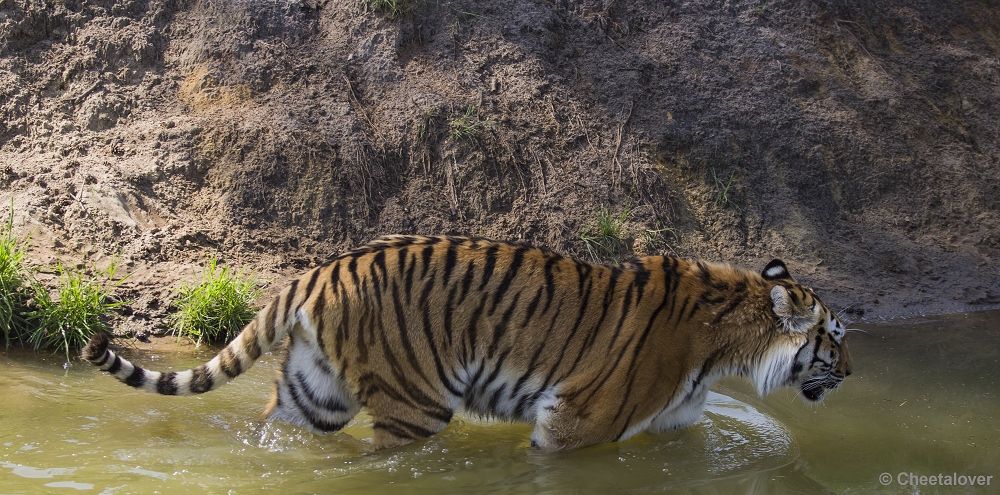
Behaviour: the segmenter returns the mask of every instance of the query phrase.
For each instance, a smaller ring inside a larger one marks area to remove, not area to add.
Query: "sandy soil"
[[[0,1],[0,214],[13,206],[15,230],[30,237],[33,263],[104,267],[117,254],[130,276],[121,289],[132,301],[121,328],[126,332],[156,332],[181,281],[195,281],[208,254],[269,277],[272,291],[300,272],[352,246],[385,233],[466,234],[525,240],[587,258],[581,235],[603,210],[627,215],[628,255],[651,253],[705,258],[759,269],[775,256],[785,260],[794,274],[853,320],[986,309],[1000,305],[1000,139],[1000,9],[988,2],[839,2],[523,0],[413,2],[414,13],[396,19],[362,1],[256,0],[237,2],[119,0],[35,3]]]

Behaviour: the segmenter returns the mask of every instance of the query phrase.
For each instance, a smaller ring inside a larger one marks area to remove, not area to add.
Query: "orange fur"
[[[161,393],[186,394],[211,390],[241,373],[287,334],[289,348],[265,415],[322,431],[337,431],[363,406],[373,415],[375,448],[389,448],[432,435],[445,427],[456,409],[463,406],[473,413],[536,423],[532,444],[551,451],[625,439],[640,431],[684,427],[699,417],[710,382],[724,375],[747,375],[763,394],[783,385],[801,386],[805,398],[817,401],[851,372],[842,323],[811,291],[793,282],[783,264],[775,260],[761,275],[724,265],[654,256],[612,267],[586,263],[526,245],[467,238],[396,236],[377,240],[304,274],[270,302],[236,339],[213,360],[191,371],[164,374],[136,367],[95,342],[83,355],[129,384]]]

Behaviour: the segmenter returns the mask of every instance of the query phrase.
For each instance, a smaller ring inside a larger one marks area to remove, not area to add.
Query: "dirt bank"
[[[854,319],[986,309],[1000,304],[1000,149],[1000,8],[987,2],[693,2],[526,0],[413,2],[413,13],[395,18],[362,2],[255,0],[236,2],[114,0],[27,2],[16,0],[0,4],[0,211],[14,205],[15,229],[31,236],[33,262],[105,264],[118,252],[132,276],[123,287],[133,301],[125,330],[149,330],[157,325],[181,280],[196,280],[205,255],[216,252],[227,262],[258,269],[278,287],[291,276],[347,248],[386,233],[467,234],[529,241],[581,257],[589,257],[580,235],[602,212],[627,213],[627,243],[632,250],[728,261],[755,269],[780,256],[797,276]]]

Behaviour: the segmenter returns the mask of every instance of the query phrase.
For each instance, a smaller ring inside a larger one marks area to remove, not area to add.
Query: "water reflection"
[[[689,429],[656,435],[639,435],[626,442],[551,455],[528,447],[531,427],[458,416],[444,431],[429,440],[388,452],[371,453],[370,418],[361,413],[340,435],[315,435],[284,423],[265,424],[257,420],[267,397],[277,358],[268,356],[241,378],[211,394],[187,398],[163,397],[134,391],[80,363],[63,371],[62,358],[10,349],[0,357],[0,492],[58,492],[147,493],[154,492],[243,493],[279,490],[283,493],[484,493],[642,493],[669,490],[693,493],[739,493],[912,492],[912,486],[881,485],[880,472],[930,474],[958,472],[1000,476],[1000,462],[996,457],[1000,427],[993,415],[1000,405],[994,387],[1000,371],[1000,333],[993,322],[1000,315],[990,313],[883,325],[857,325],[869,332],[850,335],[856,370],[844,386],[818,407],[804,404],[791,389],[760,400],[745,381],[727,380],[714,388],[705,416]],[[212,355],[161,353],[156,368],[179,369],[198,364]],[[151,359],[138,353],[135,360],[146,363]]]

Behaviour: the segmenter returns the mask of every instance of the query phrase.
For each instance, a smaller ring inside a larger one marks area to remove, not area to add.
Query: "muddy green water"
[[[266,355],[250,372],[218,391],[194,398],[163,397],[137,392],[77,361],[65,371],[63,357],[11,349],[0,355],[0,494],[13,493],[512,493],[640,493],[668,491],[694,493],[915,493],[990,493],[1000,491],[1000,397],[1000,313],[992,312],[874,325],[854,324],[867,332],[849,335],[855,374],[820,406],[807,405],[789,389],[760,400],[745,381],[727,380],[716,385],[704,418],[686,431],[640,435],[626,442],[549,455],[529,448],[530,426],[457,417],[444,432],[426,441],[389,452],[369,454],[370,419],[361,414],[341,435],[314,435],[284,423],[262,424],[257,419],[266,401],[277,358]],[[208,350],[193,355],[189,352],[131,353],[133,360],[158,369],[188,368],[211,357]],[[908,473],[930,477],[965,485],[914,487]],[[988,486],[969,486],[968,475],[992,476]]]

